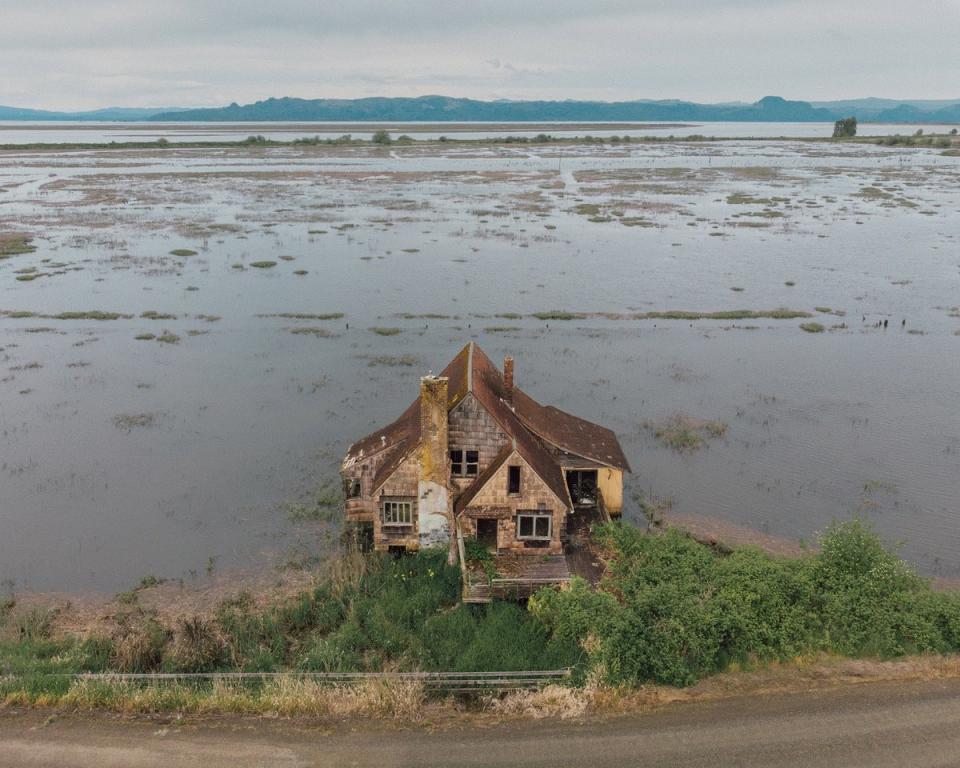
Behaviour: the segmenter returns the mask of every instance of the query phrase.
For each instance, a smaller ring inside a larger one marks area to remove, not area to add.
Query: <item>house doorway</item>
[[[497,538],[498,522],[496,518],[481,519],[476,520],[477,539],[478,543],[490,550],[496,551],[497,547]]]
[[[597,470],[572,470],[567,472],[567,483],[574,506],[597,506]]]

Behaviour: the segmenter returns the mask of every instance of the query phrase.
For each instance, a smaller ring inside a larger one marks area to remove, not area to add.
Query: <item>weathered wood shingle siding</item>
[[[482,473],[509,439],[489,413],[472,394],[468,394],[449,414],[449,423],[448,440],[450,449],[477,450],[479,454],[479,463],[478,474]],[[453,484],[462,491],[474,481],[476,477],[462,478],[454,477]]]
[[[461,519],[464,536],[476,536],[476,515],[483,516],[483,509],[495,510],[510,509],[509,517],[498,514],[498,550],[521,552],[535,550],[545,553],[559,553],[563,551],[562,541],[565,535],[567,508],[566,502],[558,498],[520,455],[515,451],[489,479],[470,502]],[[552,513],[552,538],[548,547],[529,546],[526,542],[517,538],[516,515],[518,511],[537,511],[541,504]],[[511,465],[521,467],[521,494],[513,495],[508,493],[508,472]]]
[[[419,464],[415,450],[397,468],[377,492],[375,497],[376,511],[374,518],[374,540],[376,549],[384,550],[391,546],[402,546],[410,548],[418,548],[418,514],[417,503]],[[383,498],[399,498],[408,499],[413,502],[412,525],[402,527],[386,526],[382,525],[382,506],[381,502]]]

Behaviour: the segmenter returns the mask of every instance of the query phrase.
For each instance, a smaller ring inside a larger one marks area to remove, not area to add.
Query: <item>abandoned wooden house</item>
[[[465,577],[464,600],[482,602],[494,596],[525,596],[543,584],[568,582],[571,573],[590,566],[576,546],[591,523],[621,514],[623,473],[631,471],[615,434],[610,430],[536,401],[514,383],[514,360],[506,356],[502,374],[478,346],[471,341],[438,376],[422,377],[419,396],[396,421],[351,445],[342,463],[347,521],[369,530],[375,550],[399,552],[434,546],[451,546],[455,536]],[[463,539],[474,538],[491,552],[496,576],[479,578],[466,561]]]

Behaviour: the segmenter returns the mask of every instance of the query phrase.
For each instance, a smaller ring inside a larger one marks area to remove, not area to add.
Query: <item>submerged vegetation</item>
[[[16,234],[0,234],[0,260],[6,259],[13,256],[34,252],[37,249],[31,243],[32,239],[28,236]]]
[[[644,426],[654,431],[655,436],[666,446],[680,453],[691,453],[703,447],[707,439],[724,437],[728,427],[726,423],[716,420],[705,420],[678,413],[659,423],[645,422]]]
[[[534,136],[504,135],[480,138],[459,137],[447,135],[431,138],[403,135],[394,138],[385,130],[377,130],[368,138],[359,138],[347,133],[336,137],[304,136],[287,141],[268,138],[262,135],[251,135],[241,140],[172,142],[165,138],[148,141],[76,142],[40,142],[17,144],[0,144],[0,151],[133,150],[137,149],[158,150],[298,147],[305,148],[325,147],[411,145],[508,145],[521,144],[544,145],[570,145],[575,144],[598,145],[686,143],[722,143],[746,140],[761,140],[775,142],[829,143],[834,142],[877,144],[892,146],[950,147],[955,134],[925,134],[921,131],[912,135],[856,136],[856,119],[837,121],[833,135],[820,137],[801,136],[710,136],[701,134],[653,135],[632,136],[628,134],[603,136],[589,135],[563,136],[541,133]],[[851,134],[849,120],[854,120]]]

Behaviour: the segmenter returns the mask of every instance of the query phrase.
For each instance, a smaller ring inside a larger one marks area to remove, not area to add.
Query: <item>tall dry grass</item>
[[[181,682],[160,682],[145,685],[123,680],[106,678],[75,680],[65,694],[42,701],[11,701],[9,704],[59,706],[83,710],[99,709],[131,714],[163,712],[272,715],[290,717],[344,718],[356,716],[413,721],[421,719],[426,701],[425,690],[421,682],[372,678],[354,685],[332,685],[291,676],[268,680],[261,688],[238,681],[216,679],[211,686],[199,686]]]

